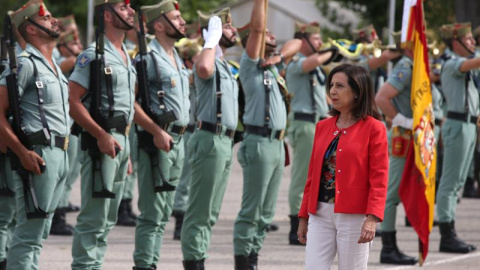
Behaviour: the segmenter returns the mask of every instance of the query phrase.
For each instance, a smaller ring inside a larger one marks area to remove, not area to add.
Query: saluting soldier
[[[186,211],[190,189],[191,175],[191,166],[188,164],[191,153],[187,146],[190,139],[195,130],[196,126],[197,105],[196,104],[196,90],[194,82],[193,69],[193,65],[197,60],[202,50],[202,46],[198,43],[199,39],[198,38],[194,39],[185,38],[180,41],[181,45],[176,45],[179,50],[179,54],[183,61],[189,72],[189,96],[190,102],[189,119],[189,123],[183,137],[183,142],[185,149],[184,163],[181,176],[175,193],[172,216],[175,217],[175,223],[173,239],[176,240],[180,240],[184,217]]]
[[[173,147],[169,152],[158,150],[147,152],[147,148],[140,144],[148,143],[142,137],[146,133],[138,133],[139,146],[138,169],[139,196],[138,207],[141,213],[137,219],[137,225],[135,235],[135,250],[133,256],[136,269],[150,269],[156,266],[159,261],[164,230],[172,211],[175,189],[178,184],[184,162],[184,145],[182,139],[189,121],[189,74],[174,46],[176,41],[185,36],[185,22],[182,18],[178,3],[173,0],[164,0],[153,6],[142,6],[141,8],[145,15],[147,26],[150,33],[156,36],[148,45],[151,50],[146,57],[148,80],[148,92],[153,112],[157,116],[154,121],[171,136]],[[163,123],[163,119],[169,115],[175,115],[176,120],[169,123]]]
[[[479,112],[479,93],[473,77],[472,71],[480,67],[480,57],[474,57],[475,41],[472,35],[470,23],[459,24],[442,25],[441,30],[442,38],[451,51],[450,58],[445,61],[441,74],[442,89],[445,96],[448,110],[445,122],[442,127],[442,136],[444,148],[444,155],[441,180],[437,195],[437,212],[441,237],[439,248],[441,252],[467,253],[477,250],[475,246],[466,243],[457,237],[455,226],[455,217],[457,202],[457,194],[464,185],[473,157],[475,147]]]
[[[198,129],[192,136],[187,146],[190,152],[189,163],[191,167],[191,188],[181,237],[184,269],[204,269],[204,260],[208,257],[207,253],[211,239],[212,228],[217,221],[229,177],[233,154],[233,140],[238,120],[238,85],[229,65],[223,56],[226,50],[236,44],[237,33],[232,24],[230,11],[229,7],[209,14],[198,11],[200,26],[205,43],[194,67],[194,74],[197,102]]]
[[[134,10],[130,7],[129,0],[95,0],[95,15],[100,26],[104,26],[104,44],[100,35],[98,39],[98,44],[92,44],[79,56],[74,71],[70,77],[70,83],[71,97],[70,101],[72,118],[84,129],[79,139],[82,150],[79,154],[79,159],[82,165],[81,172],[82,189],[81,193],[82,203],[74,233],[72,252],[73,258],[72,269],[101,269],[106,250],[108,234],[116,223],[117,213],[124,187],[124,180],[127,173],[130,149],[127,137],[134,114],[134,94],[136,79],[136,73],[123,42],[125,32],[134,26]],[[98,70],[100,74],[96,74],[90,70]],[[85,104],[81,101],[85,95]],[[103,30],[97,32],[102,35]],[[97,80],[90,77],[96,76]]]
[[[299,53],[294,56],[288,65],[286,71],[286,79],[287,85],[293,95],[291,103],[292,113],[289,115],[290,121],[288,132],[289,139],[294,151],[291,182],[289,188],[289,194],[288,198],[290,209],[290,213],[289,217],[291,226],[289,236],[289,244],[294,245],[301,245],[298,240],[297,233],[299,220],[297,216],[299,212],[308,171],[308,166],[313,145],[315,129],[315,123],[327,117],[329,112],[325,87],[325,82],[327,77],[324,71],[320,66],[328,62],[333,55],[332,51],[321,53],[317,53],[323,43],[320,31],[320,27],[318,23],[314,22],[307,24],[302,24],[296,21],[295,26],[295,38],[302,40],[302,45]]]
[[[399,188],[405,164],[408,146],[412,141],[413,112],[411,106],[411,86],[413,62],[413,54],[411,49],[407,48],[402,51],[403,55],[401,59],[395,66],[385,84],[383,84],[376,95],[375,101],[384,115],[392,119],[392,127],[388,132],[390,156],[389,159],[389,179],[384,219],[382,223],[382,248],[380,256],[380,262],[383,263],[405,265],[412,265],[416,263],[417,259],[409,256],[400,251],[397,245],[396,236],[396,212],[398,204],[400,203]]]
[[[234,230],[234,245],[235,265],[236,269],[253,269],[257,267],[258,254],[262,247],[267,227],[271,222],[274,216],[278,192],[284,169],[285,160],[284,137],[287,119],[287,112],[282,93],[278,81],[284,85],[284,80],[280,77],[278,67],[284,68],[283,58],[290,58],[299,51],[301,44],[300,40],[293,40],[286,43],[279,52],[275,53],[277,43],[274,35],[266,29],[265,20],[266,13],[265,6],[265,0],[255,0],[250,24],[238,30],[245,48],[240,61],[240,79],[245,95],[245,113],[242,119],[246,129],[238,154],[238,160],[243,169],[243,191],[241,208],[235,221]],[[263,35],[264,35],[266,61],[260,60]]]
[[[18,89],[9,89],[8,94],[5,87],[0,87],[0,134],[8,147],[13,153],[12,159],[13,167],[17,171],[12,174],[16,205],[16,225],[7,257],[7,269],[38,269],[38,263],[43,239],[47,239],[53,212],[58,204],[68,171],[68,159],[66,151],[68,147],[69,123],[68,85],[67,80],[51,55],[60,32],[57,20],[52,16],[43,2],[38,0],[32,0],[10,15],[12,20],[27,43],[25,50],[18,58],[19,66],[17,70],[17,77]],[[13,131],[5,116],[8,108],[18,106],[23,114],[22,119],[14,125],[23,127],[22,131],[28,139],[18,139],[24,136]],[[8,95],[18,90],[21,104],[10,104]],[[30,190],[24,198],[24,188]],[[36,201],[30,200],[35,195]]]

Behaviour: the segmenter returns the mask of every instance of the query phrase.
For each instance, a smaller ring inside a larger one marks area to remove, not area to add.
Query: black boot
[[[278,230],[279,228],[280,227],[276,224],[274,223],[270,223],[272,224],[267,225],[266,231],[269,232],[273,231],[271,232],[273,232]]]
[[[235,270],[249,270],[249,257],[245,256],[237,255],[236,254],[234,258],[235,260]]]
[[[0,262],[0,270],[6,270],[7,259],[6,261],[6,259]]]
[[[127,200],[121,200],[121,202],[118,211],[118,216],[116,225],[133,227],[136,226],[136,220],[131,217],[128,213],[128,204]]]
[[[181,240],[181,232],[183,224],[184,217],[184,213],[176,211],[171,215],[175,217],[175,226],[173,235],[173,239],[176,240]]]
[[[299,220],[298,216],[294,215],[289,215],[291,228],[289,234],[289,244],[292,245],[304,245],[299,242],[297,234],[299,224]]]
[[[80,207],[72,204],[72,203],[69,202],[68,206],[66,208],[65,206],[65,210],[67,213],[74,212],[78,212],[80,211]]]
[[[380,261],[381,263],[401,265],[413,265],[417,263],[417,259],[413,257],[408,256],[399,250],[397,246],[396,239],[396,231],[391,232],[387,232],[383,231],[382,234],[382,247],[380,257]]]
[[[204,259],[197,261],[183,261],[183,265],[185,270],[203,270],[205,269],[204,264]]]
[[[467,244],[463,241],[458,238],[455,229],[454,225],[454,221],[451,222],[439,222],[439,228],[441,236],[440,242],[440,246],[439,251],[441,252],[456,253],[468,253],[477,249],[475,246]]]
[[[132,199],[124,199],[126,202],[127,212],[130,217],[135,220],[137,219],[137,215],[134,214],[132,210]]]
[[[134,270],[153,270],[157,268],[148,267],[150,268],[133,267],[131,268]]]
[[[50,235],[56,235],[69,236],[73,235],[74,230],[72,226],[66,223],[66,212],[64,208],[57,208],[52,219],[52,222],[50,230]]]
[[[249,263],[249,270],[258,270],[258,255],[259,254],[251,252],[248,257]]]
[[[468,177],[466,180],[463,190],[462,198],[477,198],[478,196],[477,190],[476,190],[474,185],[475,181],[473,178]]]
[[[381,237],[382,233],[382,230],[377,227],[375,233],[375,237]]]

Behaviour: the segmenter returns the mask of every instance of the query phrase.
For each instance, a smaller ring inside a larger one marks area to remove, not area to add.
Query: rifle
[[[11,125],[14,133],[27,149],[33,150],[32,143],[30,142],[39,138],[43,141],[47,141],[50,140],[50,134],[47,130],[43,129],[39,132],[36,132],[28,135],[23,124],[22,113],[20,105],[21,100],[18,89],[17,78],[17,67],[18,69],[15,47],[15,40],[12,22],[10,16],[7,15],[4,23],[6,40],[4,36],[5,45],[7,45],[9,60],[10,74],[6,76],[10,112],[13,120]],[[37,198],[33,183],[33,178],[31,172],[27,171],[22,165],[17,155],[12,154],[11,159],[12,169],[16,170],[22,181],[27,219],[48,218],[48,213],[39,207]],[[13,191],[7,188],[5,193],[12,195]],[[40,168],[42,173],[45,171],[46,167],[41,165]],[[33,209],[30,208],[33,204]]]
[[[98,15],[98,26],[96,29],[96,42],[95,59],[90,62],[90,81],[89,86],[90,106],[89,111],[92,118],[103,128],[107,127],[107,119],[103,116],[101,100],[101,86],[100,79],[102,79],[102,73],[104,73],[106,77],[106,86],[112,88],[111,78],[112,70],[110,67],[104,67],[105,62],[104,39],[105,34],[104,25],[104,7],[102,7]],[[102,154],[99,149],[95,138],[89,132],[82,132],[82,150],[87,150],[92,161],[92,198],[108,198],[113,199],[117,196],[106,187],[105,181],[103,179],[101,167],[102,161]],[[113,116],[113,94],[107,90],[107,94],[109,98],[110,111],[109,116]],[[96,175],[99,175],[101,183],[100,191],[96,191]],[[117,147],[116,150],[116,155],[118,152]]]
[[[140,101],[141,106],[145,113],[161,127],[165,130],[171,122],[175,122],[178,118],[174,111],[169,111],[160,115],[156,114],[151,106],[148,85],[148,80],[147,63],[145,57],[147,55],[146,36],[143,22],[144,12],[140,10],[138,13],[140,31],[137,32],[139,43],[139,59],[136,63],[137,79],[139,87]],[[141,148],[148,154],[151,162],[152,176],[155,175],[155,168],[157,168],[161,183],[155,183],[155,176],[154,179],[154,192],[171,191],[175,190],[175,186],[169,184],[163,173],[162,169],[160,167],[158,156],[158,150],[154,144],[152,134],[146,131],[137,131],[139,146]],[[163,94],[164,96],[164,91],[161,90],[157,92],[159,96]],[[161,77],[157,79],[161,81]]]

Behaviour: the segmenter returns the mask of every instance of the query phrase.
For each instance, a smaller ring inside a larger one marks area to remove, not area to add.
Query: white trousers
[[[372,242],[364,244],[357,243],[360,237],[363,224],[366,218],[365,214],[346,214],[334,213],[334,204],[331,204],[319,202],[316,215],[310,214],[309,215],[306,250],[305,269],[310,270],[317,270],[330,269],[336,255],[338,252],[338,270],[354,270],[367,269],[368,257],[372,246]]]

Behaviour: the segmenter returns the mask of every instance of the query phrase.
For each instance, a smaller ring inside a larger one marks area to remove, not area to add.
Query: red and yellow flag
[[[425,26],[422,0],[405,0],[402,30],[402,46],[406,46],[412,50],[414,56],[411,87],[411,105],[413,113],[413,143],[410,148],[407,157],[399,193],[408,219],[419,236],[420,265],[422,265],[428,253],[429,235],[433,225],[435,189],[436,155],[435,149],[436,145],[434,133],[434,118],[429,73],[428,49],[425,32]]]

